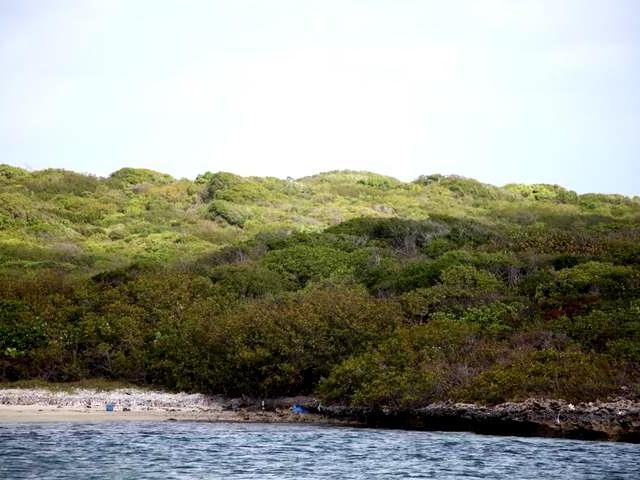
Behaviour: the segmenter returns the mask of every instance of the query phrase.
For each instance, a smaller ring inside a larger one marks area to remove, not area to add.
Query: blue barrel
[[[292,405],[292,409],[293,413],[300,414],[305,414],[309,413],[309,410],[305,407],[301,405],[297,404]]]
[[[114,410],[114,404],[112,403],[107,403],[106,406],[106,411],[109,412],[113,412]]]

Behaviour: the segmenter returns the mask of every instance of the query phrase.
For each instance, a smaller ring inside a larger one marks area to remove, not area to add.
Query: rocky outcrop
[[[444,402],[431,404],[422,408],[412,409],[357,408],[341,406],[320,407],[321,412],[326,415],[360,422],[368,426],[425,430],[456,431],[470,431],[484,434],[557,437],[590,440],[608,440],[640,443],[640,403],[626,400],[572,404],[564,401],[531,399],[523,402],[501,404],[493,406]]]
[[[301,405],[313,412],[318,414],[319,401],[313,397],[307,396],[283,397],[261,399],[259,398],[243,396],[235,398],[227,399],[222,403],[222,409],[227,410],[238,411],[242,410],[247,411],[267,411],[288,410],[294,405]]]

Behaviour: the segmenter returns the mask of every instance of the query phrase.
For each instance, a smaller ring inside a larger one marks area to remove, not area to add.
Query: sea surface
[[[472,479],[640,479],[640,445],[621,443],[593,442],[553,439],[484,436],[467,433],[419,432],[278,424],[246,424],[173,422],[53,423],[0,424],[0,479],[27,478],[69,478],[86,479],[101,478],[144,479],[148,478],[297,479],[459,478]]]

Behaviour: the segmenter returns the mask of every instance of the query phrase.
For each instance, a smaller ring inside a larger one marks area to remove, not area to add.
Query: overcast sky
[[[120,0],[0,0],[0,162],[35,169],[55,167],[104,175],[124,166],[146,167],[188,178],[208,170],[225,170],[245,175],[302,176],[334,169],[368,170],[410,180],[421,174],[454,173],[500,185],[511,182],[558,183],[581,192],[593,191],[640,194],[640,0],[328,0],[200,1]]]

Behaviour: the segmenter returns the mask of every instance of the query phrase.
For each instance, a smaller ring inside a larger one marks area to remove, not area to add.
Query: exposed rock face
[[[505,403],[494,406],[484,406],[456,403],[435,403],[418,409],[406,410],[356,408],[336,406],[325,407],[320,409],[323,414],[334,417],[356,420],[368,426],[424,430],[467,431],[486,434],[559,437],[590,440],[610,440],[640,443],[640,403],[624,400],[605,403],[598,402],[573,405],[565,401],[531,399],[524,402],[514,403]]]

